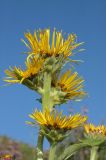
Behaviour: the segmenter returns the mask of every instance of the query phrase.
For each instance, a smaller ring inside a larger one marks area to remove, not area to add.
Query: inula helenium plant
[[[88,117],[84,115],[78,113],[74,115],[64,115],[63,111],[58,112],[58,107],[62,110],[60,105],[68,102],[69,101],[78,101],[83,99],[87,94],[85,90],[83,84],[84,80],[77,72],[73,70],[73,66],[80,61],[73,59],[76,52],[82,51],[81,47],[83,43],[77,41],[77,36],[73,33],[68,35],[54,29],[53,32],[49,29],[37,30],[32,34],[29,32],[25,33],[26,40],[21,39],[27,48],[25,62],[25,68],[21,68],[16,66],[11,67],[5,70],[6,76],[3,80],[9,84],[19,83],[38,93],[40,97],[39,100],[42,106],[42,109],[37,110],[36,107],[34,112],[28,115],[32,119],[26,123],[33,127],[38,126],[39,130],[38,138],[37,143],[37,153],[35,156],[35,160],[43,160],[43,148],[44,136],[50,144],[49,156],[48,159],[51,160],[66,160],[78,152],[82,148],[86,147],[90,148],[90,160],[97,160],[99,154],[97,154],[101,147],[105,145],[106,137],[106,128],[104,125],[96,126],[92,124],[88,124],[87,121]],[[71,135],[72,131],[79,127],[83,129],[84,137],[77,142],[72,144],[68,145],[57,154],[56,150],[58,145]],[[70,68],[66,69],[70,62]]]

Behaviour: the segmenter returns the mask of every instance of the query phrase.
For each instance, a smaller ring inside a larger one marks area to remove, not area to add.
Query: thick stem
[[[37,144],[37,149],[36,147],[37,151],[36,160],[43,160],[43,144],[44,136],[42,132],[41,133],[41,129],[39,132]]]
[[[44,92],[42,98],[43,112],[45,109],[45,108],[49,107],[51,109],[52,108],[52,104],[50,98],[51,82],[51,74],[46,72],[45,71],[44,78],[44,88],[43,86]]]
[[[50,148],[49,155],[49,159],[47,160],[56,160],[56,154],[55,156],[56,149],[56,145],[54,144],[52,144]]]
[[[98,146],[95,146],[91,148],[90,159],[91,160],[97,160],[98,155],[97,157]]]
[[[51,74],[46,72],[45,71],[44,77],[44,81],[43,86],[44,84],[43,88],[44,92],[42,98],[42,102],[43,110],[42,108],[43,112],[46,108],[47,107],[51,107],[50,97],[51,83]],[[43,160],[43,144],[44,136],[42,132],[41,133],[41,129],[39,132],[37,146],[37,153],[36,160]]]

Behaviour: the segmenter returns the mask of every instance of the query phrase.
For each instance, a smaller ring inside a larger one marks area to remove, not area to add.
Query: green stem
[[[98,146],[94,146],[91,148],[90,159],[91,160],[97,160],[97,156]]]
[[[43,112],[47,107],[51,107],[52,105],[51,104],[50,97],[51,83],[51,74],[46,72],[45,71],[44,77],[44,81],[43,85],[44,83],[43,90],[44,90],[42,98],[42,102],[43,110],[42,108]],[[38,136],[37,149],[37,154],[36,158],[37,156],[36,160],[43,160],[43,144],[44,136],[42,132],[41,133],[41,129]]]
[[[53,105],[52,105],[50,96],[51,84],[51,74],[46,72],[45,71],[44,78],[44,88],[43,86],[44,92],[42,98],[43,112],[45,109],[45,108],[49,107],[51,109]]]
[[[37,151],[36,160],[43,160],[43,144],[44,136],[42,132],[41,133],[41,129],[40,129],[38,137],[37,146]]]
[[[52,144],[50,148],[49,157],[49,159],[47,160],[56,160],[56,156],[55,151],[56,153],[56,145],[54,144]]]

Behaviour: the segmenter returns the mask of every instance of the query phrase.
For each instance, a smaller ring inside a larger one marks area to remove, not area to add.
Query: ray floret
[[[105,136],[106,138],[106,126],[102,125],[100,125],[96,126],[90,123],[91,124],[85,124],[84,127],[85,131],[87,134],[96,135]]]
[[[38,30],[33,33],[35,34],[31,34],[30,32],[25,33],[25,36],[28,42],[26,42],[23,40],[22,40],[26,46],[29,50],[28,54],[37,54],[39,53],[42,57],[43,55],[50,56],[57,56],[61,54],[63,54],[65,58],[73,55],[73,50],[80,46],[83,43],[77,43],[76,40],[76,35],[74,34],[69,34],[66,39],[65,37],[64,37],[62,32],[55,31],[57,30],[55,28],[51,36],[50,31],[50,29],[45,29],[43,30]]]
[[[83,90],[84,86],[83,85],[84,79],[80,77],[79,77],[77,72],[72,73],[72,70],[68,70],[62,75],[61,75],[56,85],[58,86],[56,87],[60,87],[61,91],[67,94],[65,94],[65,99],[70,100],[78,100],[83,98],[86,94],[85,90],[84,92]]]
[[[80,126],[87,120],[87,116],[83,116],[79,114],[78,114],[71,116],[63,116],[61,111],[60,114],[57,110],[56,112],[54,111],[50,112],[50,111],[51,110],[47,109],[43,112],[37,110],[33,113],[28,116],[31,118],[41,126],[48,127],[46,128],[58,129],[62,129],[69,130]],[[34,124],[33,121],[32,124]],[[30,123],[31,125],[31,122]]]
[[[24,70],[19,67],[16,67],[16,66],[12,68],[10,66],[10,69],[6,69],[5,72],[7,76],[8,77],[4,78],[4,81],[10,83],[10,84],[13,83],[22,83],[24,80],[29,78],[30,79],[38,73],[43,66],[44,59],[43,61],[43,59],[39,59],[35,57],[33,59],[29,59],[25,62],[26,66],[26,69]]]

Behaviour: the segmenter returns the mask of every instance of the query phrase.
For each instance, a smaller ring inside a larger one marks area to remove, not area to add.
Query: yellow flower
[[[5,70],[5,72],[8,77],[7,77],[3,80],[9,83],[22,83],[25,79],[30,78],[30,79],[38,73],[43,66],[44,59],[43,61],[43,59],[39,59],[35,57],[32,59],[28,59],[25,64],[26,64],[26,69],[24,70],[20,69],[22,68],[16,67],[10,68],[10,70],[6,69],[8,70]]]
[[[35,111],[34,113],[29,115],[29,117],[36,121],[37,123],[43,127],[43,126],[48,128],[49,129],[59,129],[70,130],[77,127],[81,126],[87,119],[87,116],[82,116],[79,114],[77,114],[73,116],[63,116],[61,111],[60,113],[53,111],[51,113],[49,109],[47,109],[43,112],[39,111]],[[29,124],[34,124],[33,122],[29,122]]]
[[[8,154],[4,154],[6,155],[2,155],[1,158],[4,160],[8,160],[6,159],[11,160],[12,159],[12,155]]]
[[[86,94],[82,89],[83,89],[83,84],[82,84],[84,80],[80,77],[78,77],[78,73],[76,72],[72,73],[72,72],[73,71],[69,70],[65,72],[60,78],[57,83],[57,87],[59,86],[64,93],[66,93],[65,98],[66,99],[74,100],[83,98]]]
[[[105,136],[106,138],[106,126],[102,125],[96,126],[92,124],[85,124],[84,127],[85,131],[87,134],[96,135]]]
[[[26,35],[25,36],[28,41],[28,43],[27,43],[23,40],[22,40],[26,46],[30,50],[29,54],[37,54],[51,56],[57,56],[61,54],[63,54],[65,58],[72,55],[73,53],[71,52],[83,43],[76,43],[76,36],[75,34],[71,34],[66,38],[68,39],[64,39],[62,32],[56,32],[58,31],[54,30],[51,37],[50,36],[50,29],[44,29],[46,30],[41,30],[35,31],[33,35],[29,32],[24,34]]]

